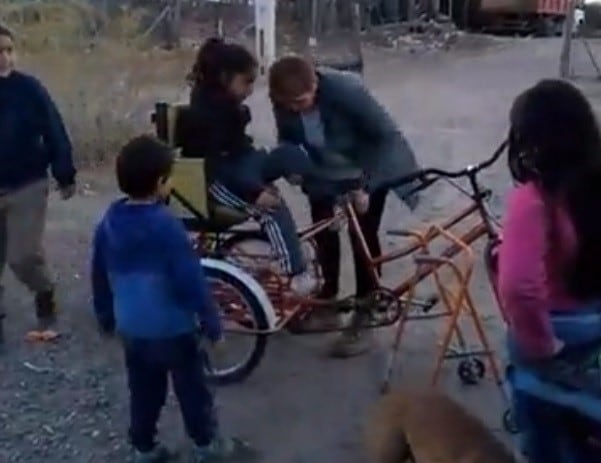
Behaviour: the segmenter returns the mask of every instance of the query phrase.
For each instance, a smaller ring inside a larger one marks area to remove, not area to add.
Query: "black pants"
[[[170,375],[180,407],[187,433],[197,446],[204,446],[210,443],[216,434],[217,425],[214,413],[213,397],[207,386],[204,369],[204,358],[198,346],[194,335],[188,334],[177,337],[159,340],[128,339],[124,341],[125,356],[130,395],[130,424],[129,437],[134,448],[141,452],[148,452],[154,448],[158,422],[161,411],[166,401],[168,389],[168,379]]]
[[[333,297],[337,295],[339,288],[341,257],[341,246],[339,232],[326,230],[315,236],[319,263],[322,269],[324,281],[321,297]],[[358,217],[360,227],[372,256],[377,257],[381,255],[381,247],[378,235],[388,190],[376,190],[370,196],[370,204],[367,213]],[[355,269],[356,287],[356,295],[361,298],[378,287],[378,283],[371,273],[364,256],[360,241],[349,228]],[[332,217],[334,209],[334,199],[313,199],[309,199],[313,223]]]

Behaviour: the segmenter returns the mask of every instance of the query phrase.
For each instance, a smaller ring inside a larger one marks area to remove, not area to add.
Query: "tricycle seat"
[[[245,211],[221,205],[210,200],[208,196],[205,169],[205,161],[202,156],[191,156],[188,152],[185,157],[180,156],[189,125],[189,109],[187,105],[172,105],[165,103],[158,103],[155,108],[155,112],[152,117],[152,121],[155,126],[157,137],[173,148],[177,153],[172,174],[172,192],[169,204],[175,215],[183,220],[187,228],[193,230],[223,230],[244,222],[251,218]]]
[[[175,215],[183,220],[188,229],[199,231],[203,230],[218,231],[225,230],[248,220],[250,216],[243,210],[222,205],[213,201],[208,198],[204,170],[204,160],[197,158],[176,158],[172,175],[172,192],[169,204]]]
[[[212,200],[209,205],[210,217],[210,221],[220,228],[229,228],[242,223],[250,219],[250,215],[242,210],[215,203]]]

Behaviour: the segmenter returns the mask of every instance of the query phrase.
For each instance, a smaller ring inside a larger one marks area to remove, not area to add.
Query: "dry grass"
[[[23,57],[23,67],[39,77],[47,86],[61,111],[71,134],[77,158],[80,163],[102,163],[112,156],[123,142],[137,132],[150,130],[149,116],[155,101],[170,101],[178,98],[185,85],[184,79],[193,58],[190,52],[141,51],[109,42],[86,51],[64,53],[58,52],[48,52]]]
[[[7,0],[0,0],[0,7],[4,20],[16,33],[21,68],[40,78],[58,105],[72,138],[78,163],[84,165],[103,163],[109,160],[123,142],[137,132],[151,130],[149,116],[155,101],[170,101],[178,98],[185,89],[185,77],[193,60],[194,53],[191,49],[168,52],[144,47],[136,38],[135,12],[127,12],[102,27],[102,37],[95,35],[94,30],[97,13],[75,0],[50,0],[37,4],[37,13],[32,13],[31,4],[21,4],[20,10]]]

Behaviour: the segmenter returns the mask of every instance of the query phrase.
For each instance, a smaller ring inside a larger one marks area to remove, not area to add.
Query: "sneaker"
[[[303,297],[312,295],[317,291],[318,287],[318,283],[316,279],[308,272],[304,272],[299,274],[292,277],[290,282],[290,286],[291,290],[295,293],[295,295]]]
[[[54,291],[52,290],[39,292],[35,296],[36,314],[40,328],[43,329],[50,327],[56,322],[57,312]]]
[[[369,351],[370,347],[369,341],[366,336],[366,335],[360,332],[344,332],[339,335],[329,347],[328,352],[328,356],[335,358],[349,358],[361,355]]]
[[[236,438],[216,438],[208,446],[195,448],[191,463],[224,463],[228,462],[235,463],[248,463],[256,461],[258,457],[258,452],[251,447],[248,443]]]
[[[134,463],[163,463],[167,462],[172,459],[175,455],[170,452],[166,447],[161,445],[157,445],[152,451],[148,452],[140,452],[136,450],[134,457]]]

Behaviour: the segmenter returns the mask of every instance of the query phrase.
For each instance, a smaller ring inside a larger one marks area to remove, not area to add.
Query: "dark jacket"
[[[73,164],[72,147],[61,117],[49,94],[40,82],[32,76],[14,71],[8,77],[0,78],[0,190],[10,190],[22,187],[32,182],[46,178],[49,166],[54,177],[60,186],[67,186],[74,183],[76,171]]]
[[[393,119],[368,91],[358,76],[352,73],[320,68],[318,74],[317,104],[323,121],[327,150],[340,155],[354,165],[361,168],[365,172],[368,189],[372,191],[388,181],[411,173],[419,168],[413,150]],[[310,152],[313,148],[306,145],[303,123],[300,115],[276,106],[274,113],[280,141],[305,145]],[[394,189],[396,194],[411,206],[415,204],[416,197],[406,198],[406,193],[411,186]],[[314,160],[323,157],[318,153],[313,153]]]
[[[196,84],[191,93],[189,118],[187,126],[182,155],[186,157],[202,157],[206,160],[208,170],[224,156],[235,157],[246,153],[253,148],[253,139],[246,134],[246,128],[251,121],[251,116],[249,108],[222,92]]]
[[[112,204],[96,229],[93,245],[92,271],[93,301],[96,315],[101,326],[110,331],[115,327],[125,337],[137,339],[163,339],[194,333],[199,318],[210,340],[217,340],[221,334],[221,326],[219,316],[197,255],[194,251],[181,221],[177,220],[163,204],[129,204],[123,199]]]

